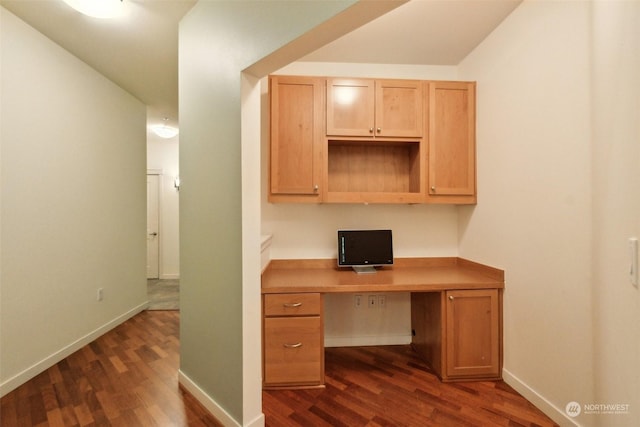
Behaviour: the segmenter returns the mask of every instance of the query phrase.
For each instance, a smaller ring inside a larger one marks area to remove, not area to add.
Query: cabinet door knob
[[[377,128],[377,132],[380,133],[381,132],[381,128]]]
[[[454,300],[454,296],[450,295],[449,294],[449,298],[448,296],[449,300],[453,301]]]
[[[431,186],[431,191],[435,193],[436,191],[436,187],[435,186]]]
[[[313,191],[317,193],[319,189],[319,187],[316,183],[316,185],[314,185]]]
[[[282,345],[286,348],[292,349],[302,347],[302,343],[300,342],[293,344],[288,344],[286,343]]]
[[[372,128],[370,128],[369,131],[371,133],[373,133],[374,129]]]

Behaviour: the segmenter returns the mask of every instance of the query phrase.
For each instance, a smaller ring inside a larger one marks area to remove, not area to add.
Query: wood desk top
[[[272,260],[262,275],[262,294],[312,292],[329,293],[350,292],[427,292],[460,289],[504,289],[504,271],[464,259],[453,257],[444,258],[395,258],[393,266],[379,268],[375,274],[358,274],[349,268],[338,268],[336,259],[296,260]]]

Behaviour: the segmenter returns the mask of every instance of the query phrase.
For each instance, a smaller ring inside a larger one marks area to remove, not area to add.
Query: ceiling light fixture
[[[104,19],[109,18],[114,18],[123,15],[125,9],[123,0],[62,0],[76,10],[88,16]]]
[[[178,135],[180,129],[173,127],[167,125],[168,118],[164,118],[164,123],[161,125],[154,125],[149,128],[159,137],[167,139],[172,138]]]

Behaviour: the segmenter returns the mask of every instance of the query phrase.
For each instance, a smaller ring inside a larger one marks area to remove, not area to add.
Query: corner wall
[[[479,202],[477,206],[460,208],[459,231],[459,255],[502,268],[506,271],[506,288],[504,292],[504,379],[561,424],[570,426],[576,421],[565,414],[565,407],[570,401],[592,402],[595,394],[592,303],[592,207],[590,57],[590,2],[525,1],[459,65],[460,78],[478,81],[477,136]],[[595,419],[586,417],[577,420],[585,425],[595,425]]]
[[[582,419],[595,417],[602,426],[632,427],[640,424],[640,290],[632,286],[629,277],[629,264],[628,237],[640,237],[640,87],[640,1],[623,2],[594,2],[592,12],[592,80],[593,154],[593,238],[594,354],[595,398],[593,403],[627,405],[625,413],[617,414],[581,415]]]
[[[242,71],[352,5],[354,1],[312,2],[200,2],[181,20],[179,69],[181,142],[180,147],[181,193],[180,197],[181,263],[181,358],[180,381],[226,424],[257,425],[265,422],[261,415],[261,391],[259,386],[247,385],[243,377],[260,369],[256,358],[246,356],[261,349],[259,311],[260,280],[259,275],[260,239],[256,224],[249,216],[260,216],[250,208],[258,205],[258,176],[243,172],[242,168],[258,166],[258,158],[242,155],[252,149],[258,154],[260,142],[241,120],[241,100],[251,103],[252,110],[259,101],[254,89],[257,81],[248,77],[241,86]],[[301,55],[309,52],[315,46],[298,46]],[[254,266],[243,266],[244,259],[256,261]],[[332,29],[327,28],[322,35],[331,37]],[[254,109],[248,116],[260,121]],[[306,38],[306,43],[315,42],[313,38]],[[252,194],[241,194],[246,189]],[[244,292],[255,293],[245,297]]]
[[[145,276],[145,105],[0,6],[1,128],[0,150],[1,190],[0,243],[2,250],[0,274],[0,392],[5,394],[144,308],[147,300]],[[104,301],[97,301],[97,288],[104,289]]]

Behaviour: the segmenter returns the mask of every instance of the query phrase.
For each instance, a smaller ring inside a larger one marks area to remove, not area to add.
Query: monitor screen
[[[393,264],[393,255],[392,234],[392,230],[338,230],[338,265],[356,267],[389,265]]]

